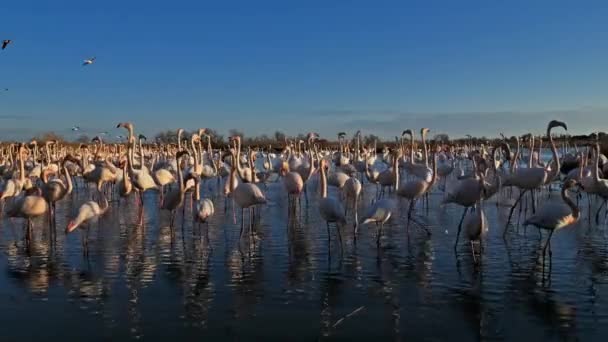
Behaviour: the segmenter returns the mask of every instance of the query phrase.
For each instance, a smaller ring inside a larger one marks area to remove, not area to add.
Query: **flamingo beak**
[[[76,228],[76,223],[75,225],[74,221],[70,221],[67,226],[65,232],[67,234],[71,232]]]

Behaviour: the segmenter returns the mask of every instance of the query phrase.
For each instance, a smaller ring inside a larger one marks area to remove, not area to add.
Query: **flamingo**
[[[19,160],[19,177],[14,177],[5,182],[3,187],[0,191],[0,201],[4,201],[8,198],[13,198],[19,195],[19,194],[26,185],[25,169],[24,160],[25,148],[21,143],[17,149],[17,156]]]
[[[487,218],[483,210],[482,204],[482,200],[481,195],[476,203],[464,218],[463,223],[464,230],[466,235],[470,242],[471,250],[475,263],[476,259],[474,244],[476,242],[478,242],[480,246],[480,258],[482,251],[482,241],[481,241],[483,234],[484,236],[488,229],[488,223]],[[483,184],[484,180],[483,176],[478,179],[482,185],[479,189],[483,189]]]
[[[19,217],[27,219],[27,228],[26,239],[29,243],[31,239],[32,229],[32,219],[44,215],[48,209],[48,205],[45,199],[41,195],[41,189],[34,187],[29,189],[17,197],[11,204],[7,211],[7,217]]]
[[[120,161],[119,165],[122,169],[122,177],[119,181],[118,186],[119,195],[122,197],[127,197],[133,191],[133,186],[127,169],[129,161],[129,157],[125,157],[124,159]]]
[[[580,214],[580,210],[576,205],[569,197],[567,191],[578,184],[575,180],[570,179],[563,184],[561,192],[561,202],[546,203],[536,213],[524,221],[524,226],[532,225],[542,230],[549,230],[549,235],[543,249],[543,265],[548,246],[550,259],[552,254],[550,246],[552,234],[556,231],[570,225],[578,221]]]
[[[348,202],[351,201],[353,205],[354,215],[355,215],[354,219],[355,223],[354,228],[354,236],[356,237],[358,226],[358,202],[362,187],[361,182],[355,177],[351,176],[345,183],[343,189],[345,199],[346,203],[345,208],[345,216],[348,209]]]
[[[252,210],[255,205],[266,204],[267,201],[264,195],[257,185],[250,183],[240,183],[232,190],[232,196],[237,205],[241,208],[241,228],[240,235],[242,236],[244,225],[244,211],[246,207],[250,209],[249,223],[250,234],[252,234],[253,223],[252,216]],[[233,160],[231,172],[231,180],[234,179],[234,175],[239,167],[239,159],[238,161],[240,146],[240,136],[235,136],[231,138],[237,141],[238,145],[235,159]]]
[[[208,222],[208,219],[213,215],[215,211],[213,202],[208,198],[201,199],[200,188],[200,177],[195,177],[195,200],[196,204],[195,209],[195,221],[202,223]]]
[[[511,208],[509,214],[508,219],[503,234],[504,237],[507,232],[511,217],[515,208],[523,196],[527,191],[531,191],[554,179],[558,176],[560,168],[560,163],[556,147],[551,134],[551,130],[556,127],[561,127],[567,130],[567,126],[564,122],[553,120],[549,122],[547,129],[547,134],[551,147],[555,168],[549,169],[540,167],[522,168],[518,169],[515,173],[510,175],[503,183],[504,186],[514,185],[520,188],[520,194],[518,198]],[[534,194],[532,191],[532,196],[533,212],[535,212]]]
[[[431,129],[426,128],[422,128],[420,132],[422,139],[425,164],[419,164],[415,163],[414,150],[414,136],[412,131],[408,129],[403,132],[402,136],[410,134],[410,159],[409,163],[405,163],[404,167],[407,172],[411,174],[428,182],[432,177],[431,173],[432,171],[428,166],[428,155],[426,143],[426,136]]]
[[[4,41],[3,39],[2,46],[2,50],[6,49],[7,46],[12,43],[12,40],[10,39],[5,39]]]
[[[179,184],[179,189],[174,189],[167,194],[162,204],[161,209],[171,211],[170,226],[172,229],[174,222],[177,209],[183,206],[184,201],[185,197],[186,188],[184,184],[184,178],[182,174],[181,167],[179,167],[181,160],[184,155],[190,155],[186,150],[176,152],[176,159],[178,163],[177,174],[177,180]]]
[[[430,180],[422,179],[416,179],[412,180],[400,185],[396,195],[406,198],[410,201],[408,212],[408,223],[411,218],[411,216],[414,206],[416,200],[421,197],[428,193],[431,188],[435,183],[437,178],[437,154],[435,153],[434,155],[432,175]],[[429,233],[428,229],[423,228]]]
[[[377,228],[377,235],[376,242],[378,248],[380,245],[380,240],[382,233],[384,224],[389,220],[393,212],[397,206],[393,199],[388,199],[384,198],[375,201],[369,209],[363,219],[362,224],[376,223]],[[398,191],[399,185],[398,175],[396,175],[394,179],[395,181],[393,185],[394,191]],[[396,165],[399,157],[399,153],[395,152],[393,159]]]
[[[103,192],[100,191],[101,205],[95,201],[88,201],[84,203],[79,207],[77,216],[73,219],[69,221],[66,228],[65,233],[68,234],[78,228],[90,222],[95,219],[97,219],[106,213],[109,207],[108,202]],[[88,254],[88,228],[86,234],[83,234],[82,238],[83,250],[83,254]]]
[[[304,182],[301,175],[297,172],[293,171],[290,171],[289,164],[288,162],[284,162],[280,170],[280,174],[282,177],[282,182],[286,191],[288,194],[288,202],[290,208],[295,208],[295,204],[296,200],[299,200],[299,197],[304,187]]]
[[[320,216],[326,221],[328,237],[328,247],[330,240],[330,223],[335,223],[339,239],[341,244],[340,225],[346,225],[346,220],[343,207],[338,200],[327,195],[327,178],[326,174],[328,167],[327,161],[323,158],[320,162],[320,170],[321,174],[320,179],[320,195],[319,208]]]
[[[63,172],[66,179],[67,186],[59,177],[48,181],[48,175],[51,171],[47,169],[43,173],[42,179],[44,184],[42,191],[43,196],[47,201],[50,205],[49,213],[51,222],[54,222],[55,218],[55,214],[56,202],[59,201],[72,192],[73,188],[71,177],[67,168],[65,164],[68,160],[67,158],[63,160],[62,166]]]

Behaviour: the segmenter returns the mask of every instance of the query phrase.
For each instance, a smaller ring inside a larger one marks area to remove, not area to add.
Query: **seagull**
[[[96,57],[91,57],[93,58],[85,59],[82,65],[84,66],[88,65],[93,64],[94,60],[95,62]]]
[[[2,50],[4,50],[11,42],[12,44],[12,40],[8,39],[4,39],[6,40],[3,40],[2,46]]]
[[[80,127],[78,126],[73,126],[72,129],[72,131],[79,131],[80,129]]]

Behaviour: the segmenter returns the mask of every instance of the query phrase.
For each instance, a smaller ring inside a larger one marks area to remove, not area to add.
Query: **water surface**
[[[287,197],[280,183],[269,183],[265,191],[270,201],[257,215],[252,236],[246,234],[240,239],[240,210],[233,216],[230,204],[217,194],[215,181],[204,185],[203,195],[213,198],[217,212],[208,225],[193,226],[188,201],[184,218],[179,211],[174,229],[170,229],[168,213],[157,211],[157,193],[151,192],[145,194],[145,227],[136,226],[138,209],[133,198],[112,203],[110,211],[98,222],[90,225],[88,257],[82,254],[81,231],[66,236],[62,231],[81,203],[90,198],[90,192],[80,189],[57,206],[57,234],[53,243],[44,220],[36,221],[34,240],[28,248],[23,238],[23,221],[3,218],[0,230],[0,316],[3,342],[21,339],[62,340],[87,339],[199,340],[204,337],[235,340],[271,338],[282,340],[344,339],[439,340],[519,339],[532,340],[599,340],[608,333],[608,253],[604,227],[583,221],[554,235],[552,273],[543,272],[539,260],[541,244],[536,229],[514,228],[505,241],[501,235],[509,208],[490,200],[483,206],[490,223],[482,264],[475,265],[467,241],[463,241],[455,253],[453,244],[462,209],[456,205],[440,206],[443,193],[435,188],[429,198],[430,207],[416,206],[415,221],[406,230],[406,202],[387,226],[380,248],[375,247],[375,226],[362,226],[355,244],[352,217],[342,234],[343,244],[333,234],[329,246],[326,226],[317,213],[316,178],[309,184],[308,203],[303,199],[298,214],[288,215]],[[364,211],[375,194],[375,187],[365,183],[360,211]],[[433,232],[430,237],[416,225],[425,225]],[[509,202],[507,191],[499,202]],[[586,197],[581,198],[581,207],[587,208]]]

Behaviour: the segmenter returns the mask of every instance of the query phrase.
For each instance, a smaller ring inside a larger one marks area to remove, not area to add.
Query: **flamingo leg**
[[[505,228],[503,232],[503,238],[505,237],[508,230],[508,227],[515,208],[519,203],[521,200],[523,196],[527,191],[528,190],[525,190],[521,192],[518,198],[511,208],[510,211],[507,222],[506,223]]]
[[[601,210],[606,204],[606,200],[603,200],[601,204],[596,213],[595,218],[596,224],[599,224],[599,215],[601,211]]]
[[[469,208],[467,207],[465,207],[459,223],[457,233],[456,240],[454,246],[454,250],[456,251],[458,243],[459,237],[464,219],[467,212]]]
[[[555,230],[550,230],[550,232],[546,242],[543,248],[543,270],[544,268],[545,261],[545,257],[547,250],[548,246],[549,247],[550,259],[552,255],[552,254],[550,250],[550,244],[552,235],[554,231]]]

